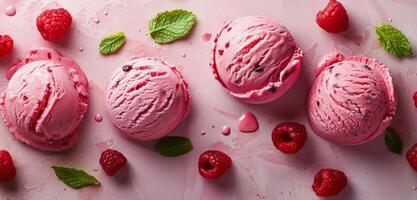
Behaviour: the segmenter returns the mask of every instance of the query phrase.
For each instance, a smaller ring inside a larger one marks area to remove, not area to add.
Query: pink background
[[[13,154],[18,173],[14,183],[0,185],[0,199],[75,199],[204,200],[227,200],[286,199],[291,200],[318,199],[311,189],[314,174],[320,168],[329,167],[343,170],[349,177],[349,187],[338,197],[328,199],[387,200],[396,199],[400,200],[417,199],[417,172],[412,171],[403,156],[392,154],[386,149],[382,136],[369,144],[353,147],[344,147],[324,141],[312,133],[306,122],[305,111],[305,102],[313,77],[314,68],[321,56],[334,49],[340,50],[347,55],[363,54],[380,60],[390,67],[398,91],[399,109],[394,124],[404,141],[406,150],[417,141],[416,111],[412,101],[412,94],[416,89],[417,61],[416,57],[400,59],[391,56],[378,46],[373,26],[389,21],[406,34],[417,53],[417,0],[342,0],[352,20],[348,33],[337,35],[330,35],[318,28],[314,21],[315,13],[326,4],[327,0],[79,0],[0,0],[0,11],[13,4],[17,9],[17,13],[13,18],[0,13],[0,34],[9,34],[15,39],[15,49],[11,56],[0,59],[0,73],[5,74],[6,69],[19,58],[26,56],[30,48],[43,46],[55,48],[76,61],[84,69],[91,83],[91,100],[88,114],[79,128],[81,139],[74,149],[65,153],[47,153],[32,149],[15,140],[8,132],[4,123],[0,123],[0,148],[9,150]],[[159,56],[180,67],[190,84],[192,95],[192,113],[172,134],[187,136],[192,139],[195,149],[185,156],[170,158],[159,156],[153,149],[153,143],[138,143],[122,138],[110,124],[104,111],[103,88],[114,70],[132,55]],[[247,105],[240,103],[224,92],[211,73],[209,66],[211,43],[203,41],[201,36],[205,33],[215,33],[223,22],[245,15],[266,15],[274,18],[289,29],[306,53],[301,77],[290,91],[276,102],[265,105]],[[161,11],[176,8],[191,9],[198,17],[198,23],[191,35],[186,39],[169,45],[156,45],[146,34],[148,20]],[[46,42],[40,36],[35,25],[35,18],[42,10],[61,6],[69,10],[74,20],[71,32],[65,40],[57,43]],[[284,155],[273,147],[270,137],[271,131],[276,124],[285,121],[295,121],[306,124],[310,136],[303,150],[295,155]],[[197,161],[199,154],[208,149],[218,149],[226,152],[233,158],[233,168],[226,176],[214,181],[204,180],[197,172]],[[50,167],[54,164],[82,168],[102,181],[102,187],[91,187],[79,190],[69,188],[56,178]],[[128,157],[129,167],[116,177],[107,177],[100,168],[98,160],[101,151],[109,147],[120,150]],[[118,54],[104,57],[98,53],[98,45],[103,36],[121,31],[125,32],[128,39],[126,44]],[[246,111],[251,111],[259,118],[260,128],[258,132],[251,134],[238,133],[237,128],[237,118]],[[224,137],[220,131],[224,124],[232,126],[232,134]],[[93,118],[98,112],[105,117],[102,123],[95,122]],[[0,90],[7,86],[6,76],[0,76]],[[206,135],[200,135],[201,131],[207,131]],[[94,22],[96,17],[100,20],[98,24]]]

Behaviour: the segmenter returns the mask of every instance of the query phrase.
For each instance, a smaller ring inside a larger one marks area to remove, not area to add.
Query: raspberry
[[[305,142],[307,138],[307,133],[305,128],[303,125],[293,122],[286,122],[288,123],[283,123],[276,126],[273,131],[272,134],[272,140],[275,147],[279,150],[284,153],[295,153],[299,151],[304,145]]]
[[[198,161],[199,171],[200,175],[204,177],[209,179],[213,179],[223,175],[224,174],[231,168],[232,162],[231,158],[226,154],[222,152],[214,150],[210,150],[201,154]]]
[[[335,0],[330,0],[327,5],[325,9],[318,12],[316,16],[316,21],[321,28],[330,33],[336,33],[343,32],[347,30],[349,25],[349,18],[347,12],[341,3]]]
[[[417,144],[414,144],[411,149],[407,151],[406,158],[410,166],[416,171],[417,171]]]
[[[36,24],[39,31],[44,39],[50,41],[56,41],[62,39],[67,31],[68,31],[72,22],[72,18],[69,12],[62,8],[58,8],[60,9],[53,9],[44,11],[42,14],[37,17]]]
[[[0,181],[4,182],[8,182],[14,179],[14,178],[16,174],[16,169],[13,163],[12,157],[11,156],[9,152],[5,150],[1,150],[0,153]]]
[[[4,56],[10,53],[13,47],[13,41],[11,37],[7,35],[2,36],[1,34],[0,36],[0,57]]]
[[[112,176],[116,174],[120,169],[126,165],[127,161],[127,160],[123,154],[118,151],[110,149],[107,149],[101,154],[100,161],[99,161],[102,168],[108,176]]]
[[[322,169],[317,173],[316,173],[312,187],[317,196],[325,197],[338,195],[346,186],[348,180],[345,174],[341,171],[333,169]]]
[[[417,107],[417,92],[415,92],[413,96],[413,99],[415,107]]]

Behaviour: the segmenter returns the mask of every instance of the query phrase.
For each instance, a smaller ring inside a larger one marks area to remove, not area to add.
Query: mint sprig
[[[379,37],[379,42],[380,44],[386,51],[395,56],[402,57],[408,56],[412,55],[412,50],[409,41],[403,33],[399,30],[392,26],[388,24],[382,23],[382,24],[376,27],[376,32]]]
[[[163,138],[157,143],[156,147],[156,151],[160,154],[164,156],[171,157],[179,156],[187,153],[191,151],[193,148],[192,142],[189,139],[185,137],[175,136],[168,136]]]
[[[108,55],[116,52],[125,44],[126,40],[125,34],[122,32],[120,32],[115,34],[107,36],[103,39],[101,41],[99,47],[100,53],[104,55]]]
[[[164,44],[169,43],[184,37],[188,34],[196,22],[196,15],[189,11],[179,9],[177,10],[167,11],[160,13],[149,22],[149,30],[148,34],[159,44]]]
[[[75,189],[79,189],[88,186],[99,186],[101,183],[94,177],[88,174],[84,171],[73,168],[69,168],[57,166],[52,166],[52,168],[55,172],[56,176],[63,182],[67,185]]]
[[[401,155],[403,148],[403,144],[401,139],[394,129],[392,128],[387,128],[385,131],[385,135],[384,139],[387,146],[390,151],[397,154]]]

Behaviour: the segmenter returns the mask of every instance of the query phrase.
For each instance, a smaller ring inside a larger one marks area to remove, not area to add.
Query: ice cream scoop
[[[106,88],[106,105],[110,120],[120,133],[130,139],[140,141],[154,140],[163,137],[172,131],[188,114],[190,107],[190,95],[187,83],[177,68],[169,65],[159,58],[145,57],[147,58],[135,58],[129,60],[117,69],[109,81]]]
[[[29,145],[42,150],[53,151],[61,151],[72,147],[80,136],[76,130],[87,110],[88,106],[88,82],[83,72],[77,64],[72,60],[63,56],[58,52],[52,49],[44,48],[30,50],[29,56],[22,61],[11,68],[11,78],[6,90],[2,95],[0,102],[0,107],[3,118],[11,133],[13,133],[17,139]]]
[[[390,125],[394,117],[396,110],[396,103],[393,82],[388,68],[377,60],[361,56],[347,57],[346,59],[342,54],[334,53],[327,56],[320,62],[316,77],[310,92],[307,114],[312,128],[315,133],[324,139],[338,143],[348,145],[355,145],[364,143],[376,138]]]
[[[267,103],[275,100],[284,94],[293,84],[299,75],[303,58],[303,52],[287,29],[279,24],[274,20],[266,17],[258,16],[247,16],[232,21],[225,24],[216,35],[212,52],[212,57],[211,66],[215,77],[230,94],[244,103],[258,104]]]

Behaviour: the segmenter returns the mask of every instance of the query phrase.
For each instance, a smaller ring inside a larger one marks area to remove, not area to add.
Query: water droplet
[[[100,122],[104,119],[103,118],[101,114],[96,114],[95,118],[94,118],[96,122]]]
[[[96,18],[95,16],[94,21],[96,24],[100,23],[100,20],[97,16]]]
[[[231,131],[230,127],[226,125],[224,126],[223,126],[221,130],[222,134],[226,136],[230,135]]]
[[[6,15],[9,16],[14,16],[16,13],[16,8],[15,7],[10,5],[11,6],[6,7],[5,12]]]

